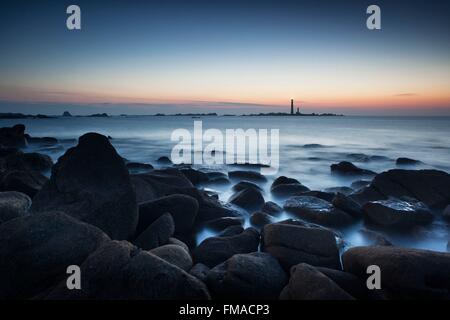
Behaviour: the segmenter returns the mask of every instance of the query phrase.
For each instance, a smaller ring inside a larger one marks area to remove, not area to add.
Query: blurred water
[[[32,136],[49,136],[59,138],[62,146],[55,148],[38,149],[48,154],[55,160],[69,147],[75,145],[77,137],[88,132],[96,132],[113,137],[111,141],[121,155],[128,160],[155,164],[156,159],[163,155],[170,156],[171,149],[177,143],[170,140],[172,131],[178,128],[187,129],[193,133],[194,121],[202,121],[204,130],[211,128],[220,129],[225,135],[225,129],[280,129],[280,170],[276,176],[284,175],[298,179],[311,189],[317,190],[338,186],[350,186],[353,180],[330,175],[330,164],[347,160],[361,167],[379,172],[396,167],[395,158],[406,157],[419,160],[424,163],[413,167],[414,169],[433,168],[450,172],[450,118],[446,117],[324,117],[203,117],[194,119],[188,116],[167,116],[163,117],[143,116],[129,116],[127,117],[91,118],[81,117],[45,119],[0,120],[0,127],[21,123],[26,125],[28,133]],[[389,240],[399,245],[445,251],[447,242],[450,238],[449,231],[450,227],[444,222],[438,220],[430,226],[421,231],[418,236],[389,235]],[[344,231],[349,246],[364,244],[365,240],[356,231],[360,225]],[[218,192],[221,200],[226,201],[231,194],[229,186],[209,186]],[[269,181],[265,186],[265,199],[281,203],[272,198],[268,189],[274,177],[269,177]],[[236,169],[223,166],[214,166],[207,169],[225,171]],[[370,156],[381,156],[371,160]]]

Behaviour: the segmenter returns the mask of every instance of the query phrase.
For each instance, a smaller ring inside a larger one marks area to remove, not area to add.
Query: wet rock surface
[[[303,219],[326,226],[335,226],[350,224],[353,220],[351,216],[342,210],[336,208],[330,203],[324,200],[315,197],[307,196],[298,196],[290,198],[285,202],[284,207],[285,210],[294,214]]]
[[[393,169],[377,175],[369,186],[352,196],[353,199],[362,205],[369,201],[384,200],[390,197],[400,198],[406,196],[416,199],[424,203],[431,208],[443,208],[450,203],[450,175],[446,172],[435,170],[409,170]]]
[[[433,215],[426,205],[420,202],[413,203],[396,199],[390,199],[388,200],[380,200],[366,203],[363,207],[364,217],[367,222],[390,228],[408,228],[416,225],[427,224],[431,222],[433,218]]]

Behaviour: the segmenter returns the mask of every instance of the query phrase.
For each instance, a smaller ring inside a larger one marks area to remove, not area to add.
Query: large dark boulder
[[[60,210],[78,219],[99,227],[114,239],[128,239],[134,234],[138,220],[138,213],[135,192],[130,180],[129,174],[124,162],[110,143],[107,137],[94,133],[88,133],[79,138],[79,142],[77,146],[68,150],[53,167],[50,180],[39,192],[33,200],[32,211],[37,212],[52,210]]]
[[[427,224],[431,222],[433,218],[433,215],[426,205],[420,202],[409,202],[396,199],[390,199],[388,200],[380,200],[366,203],[363,207],[364,217],[367,222],[390,228],[409,228],[418,225]]]
[[[207,283],[213,297],[219,298],[238,299],[277,299],[281,291],[288,281],[287,275],[276,259],[269,254],[260,252],[245,254],[237,254],[210,270],[207,279]]]
[[[282,176],[274,180],[272,184],[270,189],[272,194],[278,197],[288,197],[301,194],[301,193],[309,191],[309,188],[301,184],[298,180],[291,178],[286,177]]]
[[[289,198],[285,203],[284,208],[285,210],[294,214],[303,219],[325,226],[340,226],[352,223],[353,219],[350,215],[343,211],[334,207],[332,204],[326,201],[315,197],[307,196],[297,196]]]
[[[247,181],[240,181],[232,187],[232,190],[236,192],[238,192],[248,188],[253,188],[259,191],[263,191],[261,190],[263,189],[254,183]]]
[[[353,300],[354,298],[331,279],[314,267],[304,263],[302,263],[295,266],[291,269],[291,276],[288,285],[285,287],[280,295],[280,299],[285,300]]]
[[[32,171],[28,170],[27,171],[19,170],[11,170],[13,171],[8,171],[1,177],[0,186],[0,191],[15,191],[23,193],[27,195],[32,198],[38,193],[47,182],[49,179],[42,174],[36,171]]]
[[[137,198],[139,203],[174,194],[184,194],[195,198],[199,204],[199,208],[196,220],[198,222],[203,222],[221,217],[240,216],[237,211],[224,205],[217,199],[213,196],[209,195],[206,191],[200,190],[194,187],[190,181],[182,174],[180,169],[172,169],[156,170],[150,173],[137,175],[132,175],[132,180],[136,190]]]
[[[100,229],[82,222],[62,213],[53,212],[26,216],[11,220],[0,225],[0,299],[25,299],[30,298],[51,287],[67,277],[66,270],[69,265],[81,265],[91,252],[95,251],[101,244],[109,239]]]
[[[228,203],[231,203],[247,210],[247,211],[251,211],[260,209],[265,203],[264,198],[259,190],[252,188],[247,188],[236,193],[231,196]]]
[[[175,227],[174,222],[172,217],[170,213],[165,213],[155,221],[146,228],[142,233],[138,234],[136,238],[133,243],[137,246],[143,249],[148,250],[167,244],[174,233]]]
[[[341,162],[336,164],[332,164],[330,168],[332,173],[341,175],[350,176],[372,176],[376,175],[376,173],[370,170],[364,169],[358,167],[352,163],[347,161],[346,161]]]
[[[387,246],[376,246],[374,247],[359,247],[351,248],[343,254],[342,258],[344,270],[353,274],[361,278],[367,278],[367,266],[374,265],[380,267],[381,273],[381,288],[389,292],[390,299],[420,299],[424,298],[433,299],[450,299],[450,293],[450,253],[443,253],[424,250],[410,249]]]
[[[0,192],[0,224],[12,219],[24,216],[28,214],[28,211],[31,206],[31,199],[26,195],[22,193],[18,192]]]
[[[384,200],[390,197],[397,197],[395,198],[407,197],[414,198],[424,203],[431,208],[435,208],[442,209],[450,203],[450,175],[446,172],[435,170],[404,170],[397,169],[387,171],[377,175],[369,186],[352,195],[353,199],[362,205],[369,201]]]
[[[149,251],[151,253],[170,263],[171,264],[176,266],[183,270],[188,271],[191,269],[193,264],[192,259],[188,251],[178,245],[171,244],[167,244],[153,249]]]
[[[94,299],[103,300],[176,300],[210,299],[206,286],[200,281],[179,268],[151,253],[139,249],[124,241],[110,241],[98,249],[85,260],[81,267],[82,280],[81,285],[81,290],[68,290],[65,283],[61,283],[46,295],[45,299],[52,299],[71,300],[75,299],[88,300]]]
[[[211,268],[225,261],[236,254],[257,252],[260,241],[260,236],[258,231],[252,228],[248,228],[243,232],[237,235],[228,237],[210,237],[201,242],[198,247],[194,249],[193,254],[194,261],[197,263],[202,263]]]
[[[25,126],[21,124],[19,124],[12,127],[8,127],[0,128],[0,145],[6,147],[16,147],[21,148],[26,146],[27,145],[27,141],[25,135]]]
[[[294,265],[304,262],[316,266],[322,266],[337,269],[341,269],[339,254],[335,236],[331,231],[321,228],[309,227],[305,227],[297,225],[280,223],[270,224],[265,226],[262,233],[263,245],[263,250],[276,257],[284,268],[288,270]]]
[[[175,233],[182,233],[190,231],[194,224],[198,212],[199,206],[198,201],[194,198],[190,196],[182,194],[175,194],[144,202],[139,204],[139,220],[136,231],[137,235],[144,230],[152,223],[162,215],[167,212],[171,214],[175,224]]]

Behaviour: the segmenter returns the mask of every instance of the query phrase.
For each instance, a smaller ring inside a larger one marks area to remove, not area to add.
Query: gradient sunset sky
[[[253,112],[288,111],[289,99],[294,98],[304,112],[331,112],[354,114],[450,115],[450,1],[263,1],[92,1],[19,1],[2,4],[0,12],[0,112],[14,112],[59,114],[66,110],[79,114],[102,111],[114,114],[122,113],[141,114],[188,112],[244,113]],[[82,12],[82,31],[66,30],[66,7],[71,4],[79,4]],[[371,4],[380,5],[382,12],[382,31],[371,31],[366,28],[366,8]]]

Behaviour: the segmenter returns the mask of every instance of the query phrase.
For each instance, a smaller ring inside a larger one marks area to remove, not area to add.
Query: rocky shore
[[[266,177],[244,166],[233,167],[229,172],[201,171],[186,165],[172,165],[169,158],[163,157],[155,164],[129,162],[118,154],[108,138],[96,133],[88,133],[80,137],[76,146],[68,150],[54,163],[48,155],[26,152],[29,145],[57,145],[59,140],[49,137],[30,137],[22,124],[9,128],[0,128],[0,299],[256,299],[311,300],[450,299],[450,253],[396,247],[378,232],[383,229],[395,233],[411,234],[437,220],[450,221],[450,174],[436,170],[409,170],[395,169],[379,173],[360,168],[349,162],[330,164],[330,173],[355,178],[352,187],[312,190],[293,177],[276,177],[269,190],[279,203],[267,201],[260,185],[269,182]],[[362,221],[365,227],[362,232],[373,239],[373,246],[347,248],[341,236],[341,230]],[[227,184],[234,193],[227,203],[219,201],[217,195],[202,188],[213,183]],[[81,290],[69,290],[66,285],[68,265],[81,266]],[[381,290],[369,290],[366,285],[367,269],[372,264],[381,268]],[[206,227],[217,233],[197,244],[195,240],[198,232]],[[282,213],[288,213],[293,219],[279,220]],[[402,158],[401,163],[414,161]]]

